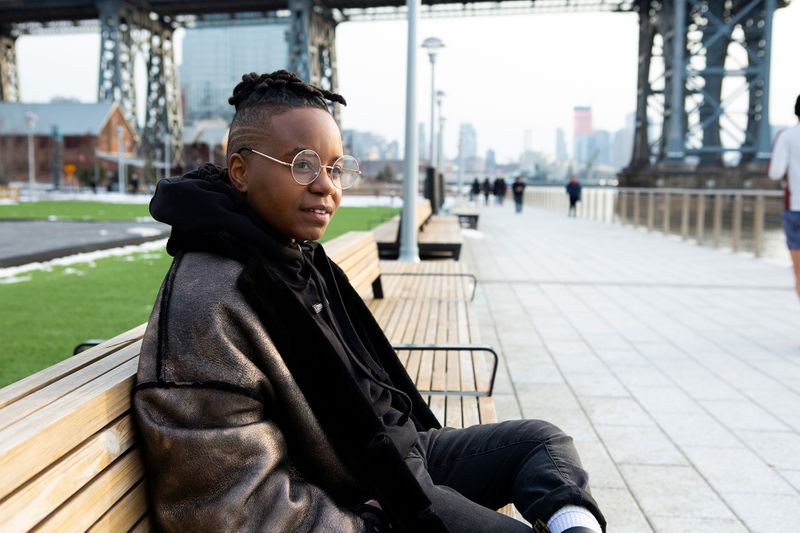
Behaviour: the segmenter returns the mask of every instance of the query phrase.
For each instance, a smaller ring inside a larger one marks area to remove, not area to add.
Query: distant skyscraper
[[[459,160],[464,162],[465,169],[470,172],[476,171],[482,167],[482,162],[477,156],[477,138],[475,130],[472,124],[468,123],[461,123],[459,131]]]
[[[573,155],[576,162],[581,163],[587,162],[590,158],[591,149],[590,144],[593,144],[591,138],[591,134],[593,130],[592,123],[592,114],[591,107],[585,106],[574,106],[573,151]]]
[[[523,152],[532,152],[532,129],[523,129]]]
[[[561,128],[557,128],[556,133],[556,147],[555,151],[556,155],[556,162],[562,162],[568,160],[567,151],[564,130]]]
[[[232,92],[232,88],[240,81],[243,73],[252,72],[268,72],[287,67],[288,49],[285,36],[288,26],[283,24],[215,28],[187,28],[183,44],[183,62],[180,68],[180,79],[183,96],[185,121],[192,122],[199,119],[219,116],[228,119],[232,118],[235,109],[227,101]]]
[[[485,164],[485,168],[487,172],[493,172],[496,166],[496,154],[493,149],[489,149],[486,153]]]

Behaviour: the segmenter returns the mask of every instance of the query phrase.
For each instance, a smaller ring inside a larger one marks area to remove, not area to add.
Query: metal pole
[[[463,136],[459,132],[459,160],[458,165],[459,169],[458,174],[458,196],[459,200],[462,196],[463,192],[464,164],[463,149]]]
[[[715,247],[719,247],[721,242],[722,226],[722,219],[723,199],[721,194],[715,192],[713,214],[713,238]]]
[[[741,194],[735,194],[734,197],[732,226],[732,248],[734,252],[738,251],[741,244],[742,213],[743,205],[743,198]]]
[[[761,118],[759,125],[756,159],[762,161],[768,161],[770,157],[771,137],[769,114],[770,80],[770,69],[772,37],[772,25],[773,17],[776,7],[776,0],[766,0],[764,14],[764,54],[761,67],[763,86],[761,87],[762,93],[760,101],[761,107]]]
[[[416,87],[416,60],[417,20],[419,7],[421,0],[407,0],[408,41],[407,46],[407,69],[406,102],[404,185],[404,200],[401,233],[401,237],[398,260],[406,262],[419,262],[416,227],[416,199],[418,184],[417,174],[418,168],[416,111],[415,91]]]
[[[171,169],[171,135],[167,132],[164,137],[164,151],[165,161],[164,174],[164,178],[170,177]]]
[[[435,147],[435,102],[436,98],[435,91],[435,54],[429,54],[431,69],[431,93],[430,126],[430,166],[436,170],[437,166],[436,162],[437,158]]]
[[[674,13],[672,43],[672,69],[670,82],[671,88],[669,128],[669,141],[667,147],[667,159],[681,161],[684,157],[684,145],[683,116],[685,111],[684,90],[686,31],[686,0],[675,0],[674,5]]]
[[[705,214],[706,194],[700,193],[697,198],[696,213],[696,239],[698,244],[702,244],[704,238],[705,228]]]
[[[120,124],[117,128],[117,140],[118,144],[117,148],[118,152],[118,189],[121,194],[125,194],[125,170],[123,140],[124,128]]]
[[[760,194],[758,194],[755,199],[753,233],[753,241],[754,253],[756,257],[761,257],[763,252],[763,233],[765,209],[765,198]]]
[[[28,173],[30,191],[32,195],[35,184],[35,164],[34,141],[34,131],[38,116],[32,112],[26,113],[26,119],[29,127],[28,134]]]

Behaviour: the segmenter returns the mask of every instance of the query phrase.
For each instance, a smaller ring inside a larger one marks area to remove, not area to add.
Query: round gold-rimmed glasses
[[[242,147],[237,152],[247,150],[262,157],[291,168],[291,173],[294,181],[300,185],[309,185],[315,181],[324,167],[329,171],[333,184],[338,188],[344,190],[353,186],[361,175],[357,159],[349,155],[341,155],[331,166],[323,165],[319,156],[314,150],[304,149],[295,155],[290,164],[248,147]]]

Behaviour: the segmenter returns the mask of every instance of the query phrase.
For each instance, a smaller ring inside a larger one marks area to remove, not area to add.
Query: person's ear
[[[246,193],[248,188],[248,177],[246,164],[243,157],[240,153],[233,153],[228,160],[228,172],[231,183],[241,193]]]

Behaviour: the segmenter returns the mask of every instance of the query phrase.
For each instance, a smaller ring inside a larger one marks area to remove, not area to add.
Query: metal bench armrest
[[[418,392],[441,395],[460,396],[470,396],[481,397],[492,396],[497,370],[499,358],[497,353],[493,347],[487,345],[465,344],[393,344],[394,351],[403,350],[440,351],[481,351],[490,353],[493,358],[493,364],[488,391],[460,391],[438,390],[421,390]]]
[[[473,283],[471,296],[469,301],[474,301],[475,296],[478,283],[477,277],[473,274],[469,273],[431,273],[413,272],[389,273],[381,272],[381,277],[388,276],[416,276],[418,277],[422,276],[443,277],[467,277],[471,278]]]

